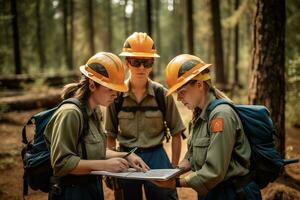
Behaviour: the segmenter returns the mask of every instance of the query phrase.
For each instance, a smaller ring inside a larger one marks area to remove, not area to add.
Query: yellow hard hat
[[[98,83],[106,87],[116,91],[124,92],[128,91],[128,86],[124,83],[125,77],[125,68],[122,63],[122,62],[119,58],[119,57],[111,53],[105,52],[99,52],[90,58],[85,65],[81,66],[80,65],[80,70],[85,76]]]
[[[182,86],[189,81],[193,79],[197,76],[204,70],[213,65],[204,63],[200,58],[189,54],[181,54],[172,59],[168,64],[166,68],[166,82],[168,86],[169,90],[168,88],[167,96],[171,94],[181,87]],[[206,80],[210,79],[209,75],[206,75],[205,78],[201,80]]]
[[[121,56],[132,57],[161,57],[156,53],[156,49],[153,41],[151,37],[146,34],[148,33],[135,32],[127,38],[123,46],[123,48],[122,53],[118,54]]]

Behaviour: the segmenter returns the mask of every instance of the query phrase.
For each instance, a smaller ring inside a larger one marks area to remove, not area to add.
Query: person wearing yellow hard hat
[[[194,111],[193,118],[190,124],[190,135],[188,141],[188,149],[183,160],[180,162],[179,167],[183,168],[185,172],[193,171],[184,177],[172,179],[164,182],[152,182],[159,186],[168,188],[185,187],[193,188],[198,194],[198,199],[205,200],[209,200],[222,199],[226,200],[247,199],[262,199],[258,185],[253,180],[253,174],[250,170],[250,161],[251,151],[249,142],[244,132],[240,118],[230,105],[226,104],[219,105],[212,109],[209,108],[216,99],[223,99],[230,102],[232,101],[222,92],[213,86],[210,74],[210,70],[211,64],[207,64],[195,55],[183,54],[176,57],[170,61],[166,68],[166,81],[169,88],[167,95],[177,92],[177,100],[182,102],[187,108]]]
[[[130,77],[127,83],[130,91],[121,93],[114,104],[108,107],[106,114],[106,123],[105,127],[108,135],[108,148],[115,148],[117,139],[121,151],[129,151],[137,146],[138,148],[136,152],[151,169],[172,168],[178,164],[181,148],[181,134],[185,129],[181,118],[172,96],[166,97],[167,89],[160,84],[148,78],[154,66],[154,58],[159,58],[154,43],[151,37],[145,33],[141,33],[135,32],[127,38],[123,46],[123,51],[119,55],[125,57],[125,63],[130,72]],[[147,181],[121,180],[119,182],[125,200],[129,200],[133,199],[138,200],[143,198],[142,187],[144,188],[147,199],[178,199],[176,189],[168,189],[160,188]],[[163,147],[164,140],[172,135],[172,161],[170,161]]]
[[[124,92],[128,90],[128,86],[124,83],[125,75],[125,69],[120,59],[115,54],[104,52],[99,52],[90,58],[85,65],[81,66],[80,70],[83,75],[79,83],[72,83],[65,86],[62,93],[62,99],[66,99],[79,102],[79,107],[73,103],[66,103],[61,105],[55,112],[47,125],[44,134],[45,140],[50,152],[50,158],[53,171],[53,177],[51,177],[51,185],[49,195],[49,200],[56,199],[83,199],[87,200],[104,199],[102,185],[101,177],[88,174],[94,170],[104,170],[114,172],[119,172],[127,170],[130,166],[135,168],[140,171],[145,171],[149,169],[139,156],[133,153],[123,158],[127,153],[123,152],[117,152],[106,149],[106,136],[101,125],[101,111],[98,105],[109,106],[117,96],[117,92]]]

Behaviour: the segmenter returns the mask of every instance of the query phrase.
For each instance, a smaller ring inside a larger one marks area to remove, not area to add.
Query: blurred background
[[[22,126],[32,114],[55,105],[60,101],[60,93],[62,85],[79,80],[80,75],[78,67],[86,63],[87,59],[97,52],[105,51],[117,54],[121,52],[125,39],[134,32],[146,32],[153,38],[158,53],[161,57],[156,60],[151,77],[160,83],[165,84],[165,67],[172,58],[183,53],[193,54],[201,58],[204,62],[213,64],[212,72],[217,87],[221,89],[237,103],[266,105],[270,110],[275,126],[280,136],[277,140],[279,150],[286,158],[299,157],[300,153],[300,37],[300,1],[267,0],[126,0],[11,0],[0,0],[0,138],[0,172],[0,199],[18,199],[21,195],[21,179],[22,173],[19,152],[21,148],[20,133]],[[283,178],[284,185],[276,189],[288,195],[296,194],[289,199],[300,198],[300,163],[287,167],[285,171],[288,175]],[[179,104],[181,114],[186,124],[190,121],[191,113]],[[191,199],[196,194],[189,190],[181,190],[181,199]],[[38,194],[34,199],[47,198]]]
[[[164,70],[167,63],[178,54],[185,53],[195,54],[208,63],[212,63],[216,66],[214,72],[219,68],[218,83],[227,91],[232,92],[233,85],[235,87],[232,95],[247,96],[250,74],[253,46],[253,28],[256,5],[256,1],[244,0],[110,0],[88,0],[84,1],[74,0],[26,0],[22,1],[12,0],[0,0],[0,69],[1,77],[6,77],[15,74],[28,74],[35,82],[39,78],[54,75],[67,75],[73,72],[77,72],[79,66],[85,63],[90,56],[99,51],[106,51],[119,54],[126,38],[134,32],[146,32],[154,39],[157,50],[162,57],[156,60],[153,77],[164,84]],[[299,104],[299,72],[300,57],[299,53],[300,43],[300,1],[286,1],[285,30],[285,46],[285,70],[286,78],[288,122],[297,123],[300,119],[299,112],[300,106],[295,107],[295,104]],[[1,89],[8,85],[8,82],[1,82]],[[17,80],[13,84],[19,84]],[[289,105],[293,105],[291,110]]]

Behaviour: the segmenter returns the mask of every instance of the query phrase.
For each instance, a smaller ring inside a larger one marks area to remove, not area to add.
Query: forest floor
[[[21,139],[21,131],[23,124],[25,124],[28,118],[40,110],[31,110],[33,111],[16,112],[12,112],[4,114],[0,117],[0,200],[15,200],[22,199],[22,181],[23,171],[22,162],[20,154],[22,148]],[[274,183],[270,184],[267,188],[262,191],[265,199],[274,199],[270,196],[284,197],[276,199],[300,199],[300,163],[287,166],[286,169],[287,175],[281,177]],[[292,128],[286,128],[286,147],[288,156],[300,158],[300,129]],[[196,199],[197,197],[196,192],[188,188],[178,188],[179,199],[186,200]],[[47,199],[47,194],[37,191],[29,190],[29,196],[25,199],[40,200]],[[114,200],[113,193],[110,189],[106,188],[104,183],[104,189],[105,199],[110,200]],[[180,106],[180,109],[184,115],[183,116],[184,121],[187,122],[188,118],[184,116],[188,116],[191,114]],[[181,157],[182,158],[186,150],[186,140],[183,140],[183,146]],[[170,143],[164,145],[170,157]]]

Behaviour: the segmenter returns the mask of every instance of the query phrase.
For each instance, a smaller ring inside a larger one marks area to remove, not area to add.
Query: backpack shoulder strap
[[[115,107],[116,111],[116,115],[117,114],[121,111],[123,102],[124,101],[123,92],[119,92],[115,101],[114,102]]]
[[[79,141],[81,144],[83,156],[84,159],[87,159],[87,154],[85,145],[83,141],[83,138],[87,135],[89,130],[89,126],[88,122],[89,120],[86,108],[86,104],[85,104],[79,100],[75,98],[70,98],[61,102],[58,107],[62,106],[63,104],[70,103],[76,105],[80,110],[83,115],[83,119],[84,123],[83,124],[83,128],[79,138]]]
[[[159,111],[160,109],[163,115],[164,120],[165,120],[166,114],[166,110],[165,95],[163,86],[157,85],[158,84],[153,84],[154,94],[155,92],[155,98],[158,105]]]
[[[223,99],[216,99],[212,101],[208,106],[206,110],[207,117],[209,117],[211,112],[218,106],[222,104],[226,104],[233,108],[235,111],[234,105],[231,103]]]

